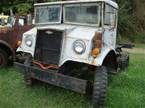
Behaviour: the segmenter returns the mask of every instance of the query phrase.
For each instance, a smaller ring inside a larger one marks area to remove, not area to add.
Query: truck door
[[[115,48],[116,46],[116,42],[117,28],[117,10],[111,6],[107,4],[105,5],[104,20],[104,35],[103,39],[104,37],[103,41],[104,39],[104,44],[109,47]]]

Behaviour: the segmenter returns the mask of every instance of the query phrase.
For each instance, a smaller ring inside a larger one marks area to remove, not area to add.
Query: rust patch
[[[25,24],[24,26],[20,26],[19,24],[19,20],[21,17],[20,16],[16,16],[15,19],[16,19],[15,23],[13,27],[8,27],[0,28],[0,40],[1,40],[7,43],[11,46],[11,48],[15,49],[14,50],[18,47],[17,42],[22,40],[22,37],[23,33],[31,29],[32,27],[33,29],[33,25],[29,25]]]
[[[102,33],[96,32],[94,38],[93,39],[93,43],[95,48],[101,48],[102,46]]]

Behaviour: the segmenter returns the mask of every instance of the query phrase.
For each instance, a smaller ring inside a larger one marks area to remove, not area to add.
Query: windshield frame
[[[93,3],[81,3],[71,4],[67,4],[63,6],[63,20],[64,24],[68,24],[79,25],[86,26],[84,25],[89,26],[93,26],[97,27],[95,26],[99,27],[100,25],[101,17],[101,13],[100,15],[101,11],[101,3],[95,3],[97,2]],[[72,22],[66,21],[65,15],[66,11],[66,7],[71,7],[72,6],[98,6],[98,25],[96,22],[96,24],[82,23],[76,22]]]
[[[58,4],[59,5],[51,5],[43,6],[45,5],[35,6],[35,11],[34,9],[35,12],[34,17],[35,21],[35,25],[47,25],[56,24],[60,24],[61,23],[62,15],[62,5]],[[57,22],[50,22],[40,23],[36,22],[36,18],[37,14],[36,16],[37,10],[39,8],[43,8],[41,7],[45,8],[43,7],[60,7],[60,12],[59,21]]]

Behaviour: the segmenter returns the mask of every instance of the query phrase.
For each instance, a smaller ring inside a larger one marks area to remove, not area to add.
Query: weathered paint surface
[[[10,45],[13,49],[15,49],[19,46],[17,46],[17,41],[21,41],[22,39],[22,34],[27,31],[31,28],[32,28],[32,25],[27,25],[21,26],[19,25],[19,21],[20,17],[18,16],[15,17],[15,22],[13,26],[12,27],[8,27],[8,26],[4,28],[1,28],[0,31],[0,40],[4,41],[5,42]]]
[[[54,72],[54,70],[50,70],[46,71],[38,69],[39,68],[31,67],[31,76],[32,78],[37,79],[44,82],[54,85],[64,88],[68,89],[81,93],[86,93],[87,81],[85,80],[76,78],[69,76],[57,73],[58,72]]]
[[[23,52],[30,53],[33,57],[34,55],[35,50],[36,38],[37,32],[37,28],[33,28],[27,32],[23,34],[22,40],[22,44],[18,47],[17,52],[22,51]],[[28,36],[32,36],[33,40],[32,45],[32,47],[28,47],[25,43],[25,38]]]
[[[52,25],[37,25],[36,28],[33,29],[27,32],[23,35],[23,40],[22,44],[18,49],[17,51],[20,51],[29,53],[33,56],[34,56],[35,46],[36,40],[37,30],[50,29],[58,30],[63,31],[63,41],[60,60],[59,66],[62,66],[65,62],[70,61],[74,61],[88,64],[96,66],[101,66],[105,58],[110,51],[114,51],[115,53],[116,35],[117,26],[113,27],[105,27],[103,24],[102,27],[95,27],[83,26],[67,24],[59,24],[55,25],[51,24]],[[92,47],[92,43],[93,37],[94,37],[96,32],[102,33],[103,39],[103,44],[101,49],[101,53],[96,57],[98,58],[93,58],[91,55]],[[84,53],[82,54],[78,54],[74,52],[73,47],[73,43],[77,40],[83,40],[86,46],[86,49]],[[33,37],[34,41],[32,47],[30,47],[28,48],[25,44],[24,40],[27,35],[31,35]],[[102,0],[93,0],[98,2],[98,1],[102,2]],[[108,0],[104,0],[104,2],[109,3]],[[47,4],[39,4],[42,5],[49,5]],[[103,21],[103,16],[101,20]],[[110,5],[114,5],[112,4],[110,3]],[[82,0],[81,2],[83,2]],[[60,3],[62,3],[61,1]],[[103,8],[102,9],[103,11]]]
[[[47,26],[46,28],[48,29],[56,28],[54,29],[58,30],[62,30],[64,32],[64,36],[62,49],[60,62],[59,66],[63,65],[66,61],[75,61],[89,64],[93,65],[98,66],[102,65],[102,63],[107,54],[112,50],[115,50],[114,43],[113,45],[111,44],[109,45],[104,43],[104,45],[102,49],[100,54],[97,58],[93,58],[90,54],[92,49],[92,40],[95,34],[95,32],[100,30],[102,29],[98,29],[91,27],[75,26],[67,25],[61,25],[55,26],[51,25],[53,26]],[[32,47],[29,47],[25,45],[25,42],[22,42],[21,46],[16,50],[19,51],[30,53],[33,57],[34,56],[35,46],[36,40],[37,30],[42,29],[46,29],[44,28],[46,27],[37,27],[39,28],[34,28],[27,32],[23,35],[23,40],[25,40],[25,37],[29,35],[31,35],[33,38],[33,43]],[[80,40],[80,39],[84,41],[86,45],[86,52],[81,55],[75,53],[73,49],[73,44],[76,40]],[[105,42],[108,42],[106,39]],[[58,28],[60,29],[57,29]]]
[[[29,77],[40,80],[41,81],[54,85],[64,88],[72,90],[76,92],[82,93],[86,93],[87,88],[86,88],[88,83],[87,82],[86,80],[76,78],[66,75],[64,75],[56,72],[59,70],[50,70],[50,69],[46,71],[47,70],[43,70],[35,67],[30,66],[30,67],[17,62],[16,61],[15,65],[17,68],[21,70],[21,73],[22,71],[24,75],[26,74],[25,69],[28,68],[29,68],[30,72],[28,73],[28,77]]]

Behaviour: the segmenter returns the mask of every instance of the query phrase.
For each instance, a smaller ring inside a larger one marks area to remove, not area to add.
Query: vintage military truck
[[[8,17],[7,21],[7,25],[4,26],[6,27],[1,27],[0,30],[0,68],[1,68],[7,65],[9,61],[11,61],[15,59],[15,52],[18,46],[20,45],[22,37],[22,34],[32,28],[32,25],[28,22],[30,22],[26,16],[12,16]]]
[[[23,34],[22,44],[18,47],[17,52],[24,52],[27,56],[25,62],[21,63],[18,62],[15,64],[24,70],[24,77],[27,85],[31,85],[35,80],[39,80],[43,82],[58,86],[78,92],[85,93],[89,91],[93,91],[92,94],[94,105],[97,105],[99,107],[104,105],[107,90],[108,80],[108,73],[117,73],[120,68],[126,68],[128,64],[129,59],[128,54],[122,52],[121,47],[116,47],[117,22],[118,14],[118,5],[114,1],[108,0],[79,0],[75,1],[66,1],[43,3],[35,4],[35,28],[32,29]]]

